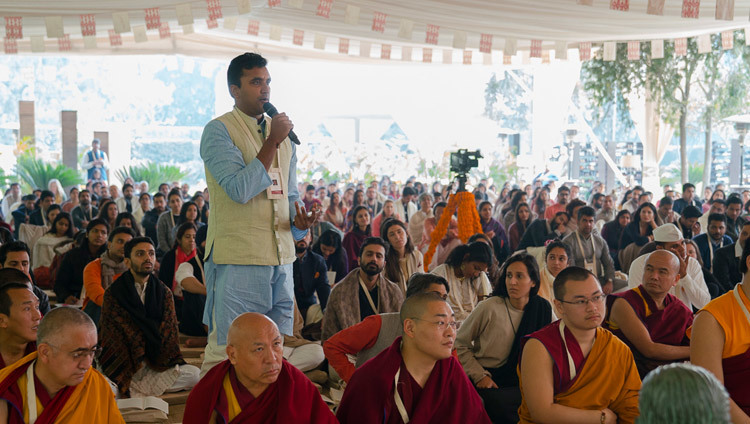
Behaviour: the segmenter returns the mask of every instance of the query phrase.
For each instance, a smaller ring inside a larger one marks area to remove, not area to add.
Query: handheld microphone
[[[264,111],[272,118],[278,114],[278,110],[269,102],[265,102],[263,106]],[[288,136],[291,141],[300,146],[300,142],[293,130],[290,130]]]

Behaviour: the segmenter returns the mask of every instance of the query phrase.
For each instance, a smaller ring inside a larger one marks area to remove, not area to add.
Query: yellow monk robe
[[[709,312],[721,327],[725,335],[725,341],[722,353],[722,366],[725,387],[732,399],[746,414],[750,415],[750,362],[750,301],[742,290],[741,285],[737,285],[734,289],[708,303],[699,313]],[[687,333],[690,338],[692,334],[692,326]]]
[[[613,411],[618,417],[618,423],[623,424],[633,423],[639,414],[638,405],[638,393],[642,385],[633,356],[628,346],[610,332],[602,328],[597,328],[596,338],[588,357],[584,357],[576,339],[568,329],[564,329],[566,348],[559,330],[561,319],[527,336],[522,340],[521,355],[526,342],[532,338],[539,340],[545,347],[553,359],[554,391],[554,403],[582,410],[601,410],[607,408]],[[519,409],[520,424],[533,423],[526,402],[524,398]],[[573,360],[576,371],[575,375],[571,380],[568,356],[568,351]],[[523,394],[523,378],[519,374],[519,382]]]
[[[110,386],[104,377],[92,367],[86,373],[82,382],[75,386],[69,386],[60,391],[51,399],[35,376],[35,402],[38,417],[35,424],[67,424],[92,423],[125,424],[118,409]],[[9,404],[9,424],[25,423],[29,422],[29,397],[27,393],[29,381],[27,372],[37,356],[37,352],[33,352],[14,364],[0,371],[0,398],[7,400]]]

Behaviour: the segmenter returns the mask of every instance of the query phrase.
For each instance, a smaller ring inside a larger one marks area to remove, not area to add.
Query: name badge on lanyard
[[[596,258],[596,251],[592,235],[591,239],[592,245],[592,249],[593,253],[590,261],[586,258],[584,249],[580,238],[577,231],[575,234],[577,239],[578,244],[582,255],[584,259],[584,268],[592,273],[592,274],[597,275]]]
[[[279,200],[284,199],[284,194],[281,177],[282,173],[281,168],[275,167],[269,169],[268,172],[269,177],[271,180],[271,185],[267,189],[267,195],[268,199],[273,200]]]

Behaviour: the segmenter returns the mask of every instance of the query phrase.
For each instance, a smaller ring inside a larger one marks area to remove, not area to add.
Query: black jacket
[[[309,250],[302,259],[297,258],[293,265],[294,287],[295,297],[300,311],[306,310],[311,306],[317,303],[314,296],[316,292],[322,309],[325,309],[331,289],[328,281],[327,272],[327,267],[323,257]]]
[[[739,261],[735,254],[735,244],[731,244],[718,249],[715,253],[713,260],[713,273],[720,286],[721,294],[725,293],[734,288],[734,286],[742,281],[742,275],[739,270]]]
[[[67,297],[72,295],[80,299],[83,283],[83,272],[86,265],[101,256],[106,249],[106,243],[92,256],[89,251],[88,239],[84,239],[83,243],[78,247],[73,248],[65,254],[61,262],[57,275],[54,288],[59,303],[63,303]]]

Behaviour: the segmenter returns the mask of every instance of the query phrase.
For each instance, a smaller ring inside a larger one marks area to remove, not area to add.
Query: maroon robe
[[[676,297],[670,294],[664,299],[664,309],[659,310],[655,302],[642,285],[622,293],[614,294],[608,297],[607,317],[604,322],[603,327],[608,329],[631,348],[640,375],[643,379],[646,374],[659,366],[678,361],[665,361],[649,358],[639,352],[636,348],[627,338],[620,329],[612,329],[609,323],[609,316],[612,306],[617,298],[621,298],[628,302],[649,333],[652,342],[657,343],[676,346],[689,346],[689,339],[686,334],[687,329],[693,324],[693,313],[685,304]]]
[[[394,378],[397,371],[401,369],[398,382],[398,390],[412,424],[470,423],[475,424],[486,424],[490,423],[479,396],[455,357],[451,357],[437,361],[424,387],[420,387],[406,371],[400,349],[401,337],[398,337],[391,346],[357,369],[347,386],[337,412],[337,417],[342,424],[393,423],[402,423],[401,417],[395,406],[394,395]]]
[[[207,424],[216,410],[219,423],[227,423],[227,401],[223,386],[225,374],[230,373],[230,380],[238,401],[243,411],[230,422],[232,423],[311,423],[336,423],[336,418],[321,398],[316,388],[304,374],[283,359],[281,371],[276,382],[268,386],[262,394],[255,399],[238,381],[229,360],[225,360],[211,369],[191,391],[187,401],[183,420],[183,424]]]
[[[27,372],[28,367],[32,365],[32,360],[12,371],[0,384],[0,399],[8,400],[9,408],[9,419],[8,424],[24,424],[23,415],[24,394],[21,393],[16,381]],[[50,398],[43,386],[34,373],[35,392],[41,403],[44,408],[36,420],[36,424],[53,424],[71,396],[75,390],[76,386],[67,386],[58,392],[54,398]]]
[[[743,410],[745,414],[750,415],[750,348],[745,353],[731,357],[725,358],[722,361],[724,381],[724,385],[732,400]]]

